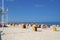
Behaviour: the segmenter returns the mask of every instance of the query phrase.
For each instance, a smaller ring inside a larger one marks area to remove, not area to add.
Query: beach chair
[[[43,29],[44,28],[42,23],[41,25],[41,29]]]
[[[40,24],[38,28],[41,28],[41,24]]]
[[[26,24],[22,24],[21,27],[25,29],[26,28]]]
[[[57,26],[55,24],[53,27],[52,25],[52,30],[55,31],[57,31]]]
[[[34,23],[34,25],[32,25],[32,31],[37,31],[37,27]]]

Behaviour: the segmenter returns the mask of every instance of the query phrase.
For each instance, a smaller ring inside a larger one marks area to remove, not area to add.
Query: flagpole
[[[4,0],[2,0],[2,29],[4,26]]]
[[[8,23],[8,8],[7,10],[7,25]]]
[[[6,10],[6,22],[8,25],[8,7]]]

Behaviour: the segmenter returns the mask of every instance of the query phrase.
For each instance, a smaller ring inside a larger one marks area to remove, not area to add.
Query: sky
[[[4,3],[5,1],[4,6],[5,10],[7,7],[9,11],[8,12],[8,21],[11,22],[60,22],[60,16],[59,18],[60,14],[60,0],[5,0]],[[0,9],[1,7],[1,0],[0,1]]]

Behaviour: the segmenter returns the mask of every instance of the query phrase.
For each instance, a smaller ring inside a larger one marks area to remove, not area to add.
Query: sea
[[[60,22],[19,22],[21,23],[32,24],[45,24],[56,25],[60,25]]]

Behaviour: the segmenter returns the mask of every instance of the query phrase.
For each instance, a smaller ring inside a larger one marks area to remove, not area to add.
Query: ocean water
[[[60,25],[60,22],[20,22],[22,23],[33,24],[45,24],[56,25]]]
[[[36,22],[39,24],[45,24],[56,25],[60,25],[60,22]]]

